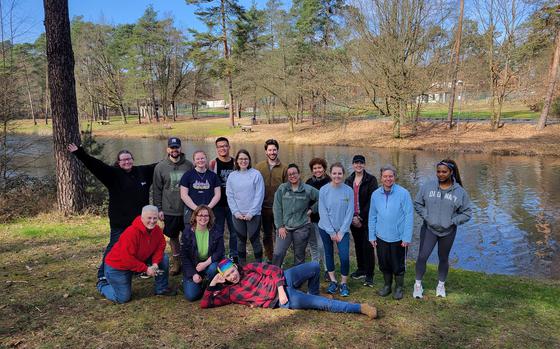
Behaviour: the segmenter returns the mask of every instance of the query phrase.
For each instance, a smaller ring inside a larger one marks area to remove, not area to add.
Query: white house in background
[[[452,82],[446,82],[442,83],[438,82],[437,83],[433,83],[429,91],[422,95],[416,97],[416,102],[427,103],[448,103],[450,96],[449,90],[451,89]],[[457,80],[456,87],[456,96],[457,100],[461,100],[463,92],[463,86],[464,84],[462,80]]]
[[[205,102],[209,108],[223,108],[226,106],[225,101],[225,100],[211,100]]]

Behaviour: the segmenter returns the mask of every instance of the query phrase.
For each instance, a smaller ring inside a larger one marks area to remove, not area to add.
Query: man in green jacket
[[[175,137],[168,138],[167,157],[158,163],[155,168],[152,187],[153,193],[153,202],[159,211],[159,219],[164,221],[164,228],[163,233],[169,238],[169,242],[172,252],[172,265],[169,271],[171,275],[178,275],[181,270],[179,235],[183,230],[185,225],[183,219],[184,205],[180,197],[180,180],[183,174],[193,168],[193,164],[185,158],[185,154],[181,153],[181,142],[179,138]]]
[[[275,139],[270,139],[266,141],[264,146],[265,150],[266,160],[260,162],[254,166],[261,174],[264,180],[265,186],[265,194],[261,212],[261,216],[263,235],[263,243],[265,255],[268,261],[272,261],[274,247],[273,246],[274,228],[273,205],[275,193],[279,186],[286,181],[287,177],[286,173],[287,167],[281,163],[278,157],[279,145]]]
[[[319,195],[319,191],[313,187],[302,182],[300,178],[300,174],[298,166],[294,164],[289,164],[287,170],[288,182],[281,184],[275,194],[273,207],[275,227],[278,227],[272,262],[275,265],[281,267],[287,251],[293,240],[295,260],[294,265],[305,263],[305,251],[310,234],[314,229],[309,217],[313,211],[317,214],[317,210]]]

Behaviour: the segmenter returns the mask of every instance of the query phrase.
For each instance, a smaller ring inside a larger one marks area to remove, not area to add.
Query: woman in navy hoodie
[[[439,259],[438,272],[439,283],[436,289],[436,297],[446,297],[445,284],[449,267],[448,258],[456,235],[457,227],[471,219],[472,211],[469,196],[463,188],[457,165],[454,160],[446,159],[438,163],[436,173],[437,178],[422,185],[415,198],[414,207],[419,216],[424,220],[420,233],[420,244],[419,253],[416,264],[416,280],[413,292],[413,297],[422,299],[423,295],[422,279],[425,273],[427,260],[436,244],[438,244],[438,255]]]
[[[224,258],[224,248],[223,231],[218,226],[214,224],[215,219],[211,209],[205,205],[199,205],[193,212],[191,216],[190,223],[186,225],[182,235],[181,256],[183,275],[183,285],[185,298],[190,301],[195,301],[201,298],[204,290],[203,283],[203,279],[212,280],[216,273],[218,262]]]

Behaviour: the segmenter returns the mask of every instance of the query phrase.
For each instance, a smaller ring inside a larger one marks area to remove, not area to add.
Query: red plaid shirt
[[[249,263],[239,270],[240,276],[240,281],[236,284],[220,284],[206,289],[200,304],[201,308],[208,308],[221,306],[234,303],[260,307],[271,308],[275,307],[278,302],[278,287],[285,285],[285,278],[282,269],[274,265],[263,263]]]

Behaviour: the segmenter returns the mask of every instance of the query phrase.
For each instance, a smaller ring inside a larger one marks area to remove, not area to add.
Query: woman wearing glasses
[[[246,149],[242,149],[237,152],[235,159],[235,171],[229,175],[226,184],[226,193],[228,204],[233,216],[233,222],[238,238],[238,252],[240,265],[244,265],[246,261],[246,247],[247,239],[249,239],[253,248],[255,260],[258,262],[262,261],[263,253],[263,249],[259,237],[261,217],[261,209],[264,197],[264,181],[260,172],[251,166],[251,158],[249,153]]]
[[[203,289],[203,279],[212,280],[217,271],[217,263],[224,258],[224,247],[223,232],[218,226],[214,224],[214,216],[211,209],[205,205],[199,205],[193,212],[191,216],[190,222],[186,225],[182,235],[181,256],[183,275],[183,281],[184,297],[190,301],[196,301],[202,297]]]
[[[102,161],[91,156],[82,148],[72,143],[67,146],[68,151],[75,155],[96,178],[108,189],[109,197],[108,213],[110,226],[110,240],[105,250],[101,264],[98,270],[98,283],[102,282],[106,282],[104,275],[104,262],[105,258],[126,228],[131,225],[135,218],[141,214],[143,207],[149,204],[150,188],[153,181],[153,177],[154,169],[157,163],[139,166],[134,166],[134,159],[132,154],[127,150],[121,150],[117,155],[116,161],[113,166],[107,164]]]

